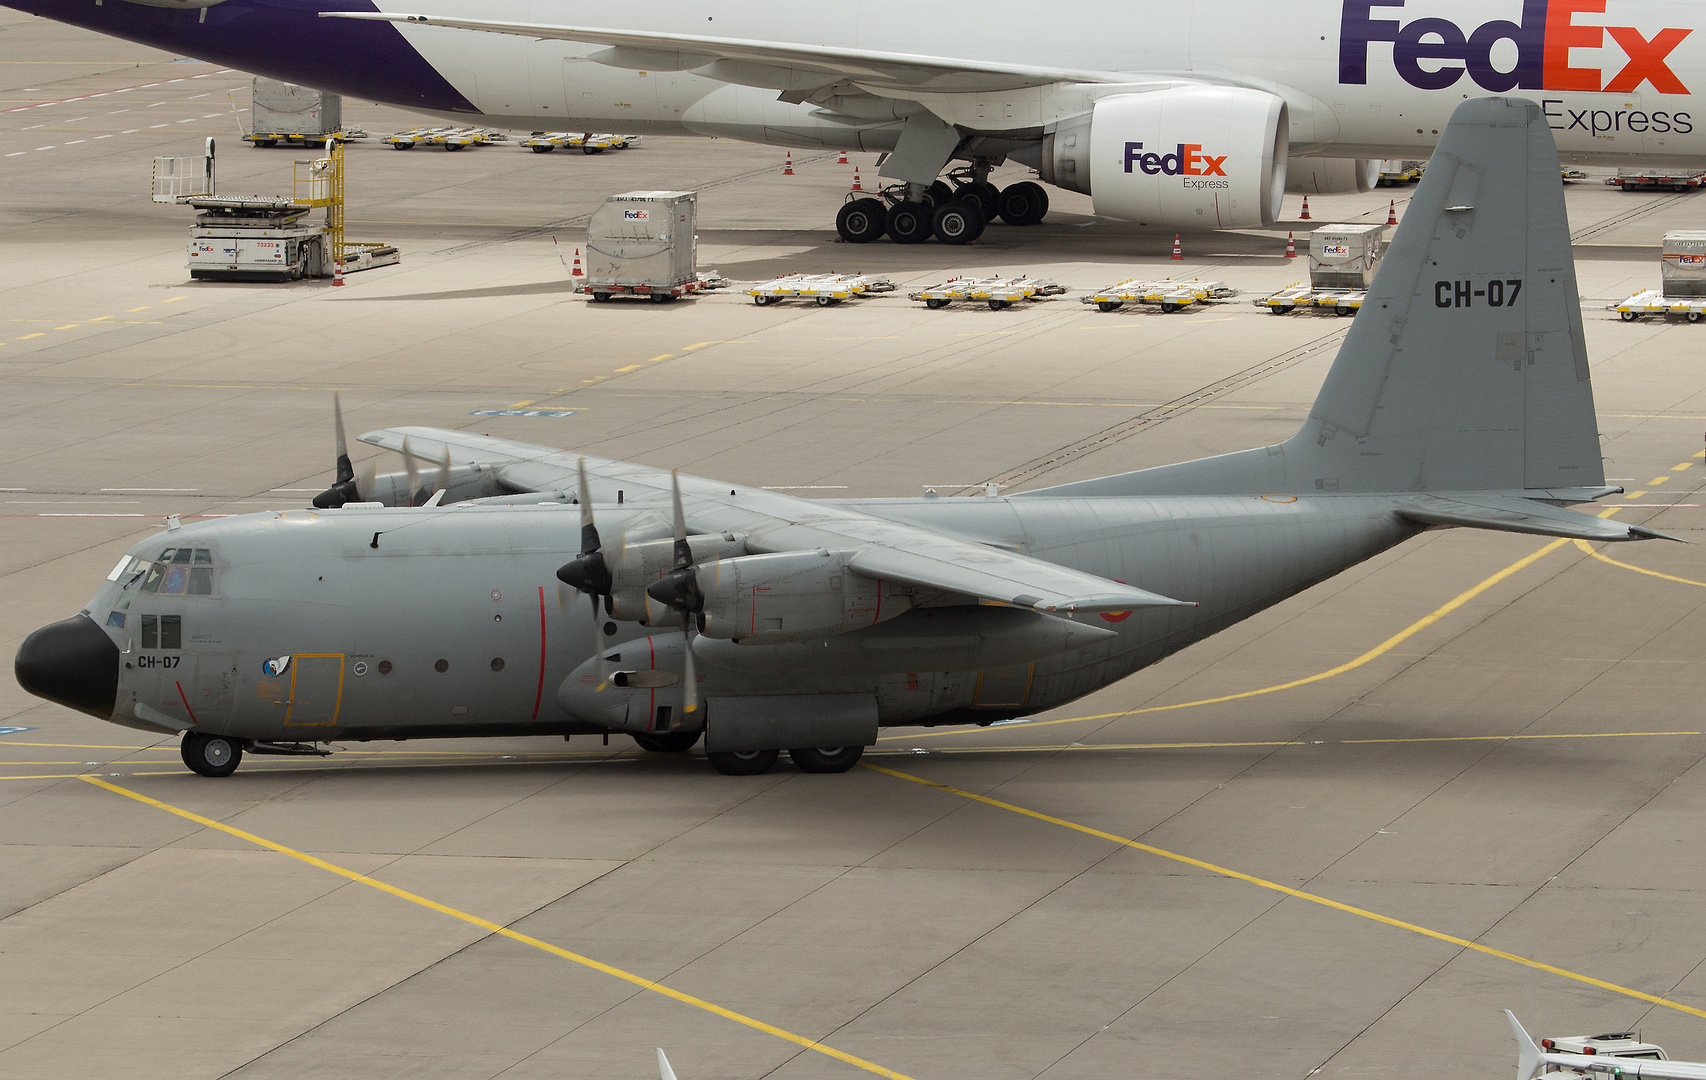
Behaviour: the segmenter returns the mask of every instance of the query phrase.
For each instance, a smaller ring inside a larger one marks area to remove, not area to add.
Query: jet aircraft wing
[[[1193,604],[1027,556],[1019,552],[876,516],[836,504],[682,475],[679,480],[687,518],[697,531],[743,534],[754,553],[824,549],[850,552],[850,568],[867,576],[974,597],[978,600],[1054,613],[1106,612]],[[667,470],[445,429],[408,427],[373,431],[359,437],[363,442],[401,451],[405,437],[414,452],[440,458],[447,450],[453,464],[493,469],[504,486],[516,492],[574,492],[580,463],[584,460],[596,502],[615,503],[618,489],[624,504],[668,506],[673,475]]]
[[[511,22],[402,13],[320,12],[321,17],[392,22],[610,45],[610,53],[591,57],[614,66],[669,70],[691,70],[726,82],[775,88],[797,92],[846,81],[890,91],[933,92],[992,92],[1061,83],[1121,83],[1131,81],[1131,75],[1098,70],[1049,67],[818,45],[553,24]]]

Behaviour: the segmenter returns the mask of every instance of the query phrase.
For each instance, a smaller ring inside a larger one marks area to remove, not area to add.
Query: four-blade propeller
[[[603,548],[595,522],[585,460],[579,460],[578,495],[581,524],[581,545],[579,554],[557,570],[556,575],[561,584],[588,596],[593,622],[593,638],[599,680],[598,689],[602,690],[607,682],[604,653],[599,623],[601,601],[610,595],[624,545],[619,541],[614,550],[614,560]],[[559,587],[559,603],[563,595]]]
[[[684,713],[694,713],[697,708],[697,696],[692,635],[698,613],[703,610],[704,597],[700,588],[692,550],[688,542],[678,473],[672,469],[674,565],[660,580],[647,586],[646,593],[653,600],[681,614],[684,643],[683,659]]]

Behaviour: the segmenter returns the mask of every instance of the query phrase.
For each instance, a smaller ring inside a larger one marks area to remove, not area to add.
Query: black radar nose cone
[[[88,617],[81,614],[39,628],[24,640],[15,658],[15,675],[19,685],[32,694],[104,720],[110,719],[116,706],[120,657],[118,646]]]

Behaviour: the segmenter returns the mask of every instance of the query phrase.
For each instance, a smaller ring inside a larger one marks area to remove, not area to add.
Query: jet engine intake
[[[1057,123],[1045,134],[1039,172],[1046,182],[1091,195],[1096,215],[1178,230],[1270,226],[1278,219],[1286,187],[1289,129],[1286,101],[1263,91],[1233,87],[1193,86],[1105,97],[1097,101],[1092,112]]]
[[[1362,193],[1373,190],[1379,183],[1381,160],[1308,157],[1289,158],[1286,175],[1286,191],[1293,193],[1311,195]]]
[[[698,583],[704,598],[702,633],[711,638],[738,640],[743,644],[764,645],[823,639],[893,618],[911,607],[910,596],[894,585],[851,571],[847,566],[848,553],[820,551],[750,555],[700,567]]]

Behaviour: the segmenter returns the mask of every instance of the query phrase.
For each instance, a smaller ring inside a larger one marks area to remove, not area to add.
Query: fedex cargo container
[[[1384,247],[1385,226],[1368,224],[1330,224],[1315,229],[1311,234],[1309,244],[1309,262],[1310,284],[1316,288],[1336,288],[1365,289],[1371,284]]]
[[[1663,295],[1668,298],[1689,298],[1706,296],[1706,230],[1668,231],[1663,238],[1661,261],[1661,279]]]
[[[697,291],[696,248],[696,192],[681,191],[637,191],[611,196],[593,215],[589,223],[585,283],[580,290],[591,293],[594,300],[603,301],[620,294],[649,295],[656,300],[665,300]]]

